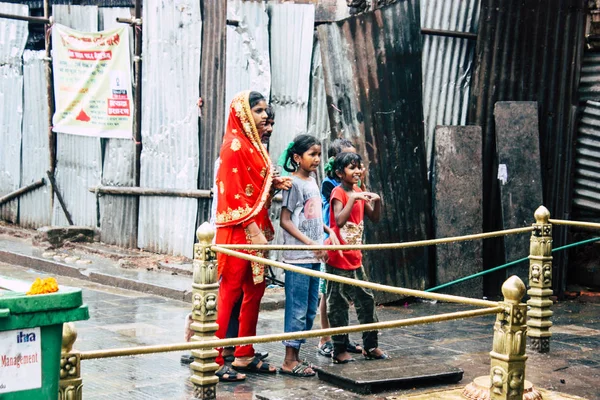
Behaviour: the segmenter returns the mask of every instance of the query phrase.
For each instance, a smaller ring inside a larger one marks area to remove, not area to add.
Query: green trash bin
[[[59,285],[59,291],[49,294],[26,296],[25,291],[32,284],[0,277],[0,400],[50,400],[58,398],[61,348],[63,322],[89,319],[88,307],[82,303],[82,289]]]

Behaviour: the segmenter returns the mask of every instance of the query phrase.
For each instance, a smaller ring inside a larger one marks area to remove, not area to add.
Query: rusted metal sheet
[[[45,72],[44,51],[32,51],[26,50],[23,56],[24,93],[22,139],[22,154],[21,181],[23,186],[45,177],[49,166],[48,118],[40,117],[47,115],[46,81]],[[19,224],[25,227],[34,228],[50,225],[51,221],[51,207],[50,188],[47,182],[45,186],[23,195],[19,201]]]
[[[437,125],[466,125],[472,70],[472,63],[476,42],[465,38],[458,38],[424,35],[422,64],[423,76],[423,106],[428,166],[432,161],[432,151],[434,144],[434,131]],[[476,33],[478,28],[480,5],[480,0],[420,0],[421,20],[421,28]]]
[[[75,225],[79,225],[93,227],[97,226],[96,196],[89,192],[87,188],[97,186],[100,182],[102,164],[100,138],[78,136],[57,132],[57,159],[55,176],[57,185]],[[98,8],[94,6],[83,6],[53,5],[52,14],[56,22],[84,32],[98,32]],[[52,224],[59,226],[69,225],[65,215],[58,201],[54,201],[53,219]]]
[[[205,100],[200,121],[200,142],[199,173],[197,187],[201,189],[212,189],[214,173],[214,163],[219,153],[226,122],[225,117],[229,104],[226,104],[226,76],[227,60],[226,56],[227,44],[227,29],[226,25],[227,5],[225,1],[202,0],[202,56],[200,60],[200,95]],[[205,199],[198,199],[197,226],[209,220],[212,202]]]
[[[481,128],[476,126],[438,126],[435,131],[434,167],[432,171],[433,201],[433,220],[436,238],[441,238],[467,235],[481,232],[483,214],[481,208],[482,202],[481,147]],[[483,271],[483,261],[482,240],[477,240],[436,246],[436,286]],[[481,298],[483,294],[483,278],[481,277],[450,286],[441,291],[445,293],[477,298]]]
[[[366,239],[369,243],[400,242],[427,239],[431,236],[430,195],[425,156],[421,83],[421,39],[418,1],[406,0],[394,3],[372,12],[332,24],[323,24],[318,27],[332,135],[349,137],[355,142],[364,159],[367,170],[366,184],[369,189],[381,195],[383,203],[382,221],[378,225],[366,224]],[[371,280],[396,286],[424,289],[430,285],[430,249],[422,247],[399,251],[380,251],[366,253],[365,265]],[[398,298],[377,292],[378,301],[387,302]]]
[[[142,146],[140,187],[194,189],[198,187],[199,155],[198,104],[200,80],[200,42],[202,35],[202,23],[199,2],[190,0],[166,0],[145,5],[143,12],[143,46],[144,64],[142,70],[143,95],[142,100]],[[158,197],[141,197],[139,207],[139,219],[138,246],[151,251],[192,256],[198,203],[196,199]],[[203,154],[209,154],[208,149],[203,146]],[[211,114],[215,110],[208,108]],[[212,135],[213,131],[207,130]]]
[[[315,10],[312,4],[270,3],[269,8],[271,20],[270,31],[270,40],[272,75],[272,81],[271,102],[276,113],[276,123],[274,133],[271,139],[269,149],[272,159],[277,160],[290,141],[299,134],[306,133],[307,126],[312,47],[313,41]]]
[[[473,124],[481,126],[483,131],[484,217],[484,228],[487,232],[500,228],[499,207],[499,189],[496,179],[496,151],[493,111],[496,101],[537,101],[539,105],[540,131],[540,144],[544,201],[553,218],[566,219],[570,218],[572,175],[577,100],[576,95],[581,63],[585,21],[584,0],[518,1],[482,0],[482,6],[468,121]],[[555,253],[554,290],[558,293],[565,289],[565,252]],[[495,240],[488,240],[484,245],[485,266],[498,265],[502,258]],[[554,233],[554,245],[559,246],[566,243],[566,229],[557,228]],[[490,282],[490,289],[500,290],[501,282]]]
[[[574,214],[582,217],[586,220],[597,220],[600,216],[600,102],[590,101],[586,102],[578,128],[578,135],[576,147],[576,160],[573,199]]]
[[[100,238],[102,242],[125,247],[137,247],[137,229],[138,199],[130,196],[117,196],[103,195],[98,198],[98,202],[100,222]],[[103,141],[104,147],[104,153],[101,183],[108,186],[135,186],[135,144],[133,138],[125,139],[107,139]],[[125,26],[115,21],[117,17],[131,18],[131,10],[127,8],[99,8],[99,14],[100,30],[107,30]],[[133,60],[133,29],[129,27],[131,60]]]

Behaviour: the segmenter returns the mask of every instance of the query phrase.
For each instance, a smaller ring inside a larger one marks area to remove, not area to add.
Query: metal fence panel
[[[23,56],[24,96],[23,122],[22,135],[22,167],[21,185],[24,186],[42,178],[47,179],[46,172],[49,168],[48,108],[45,69],[45,51],[34,51],[26,50]],[[51,209],[50,186],[47,182],[46,185],[23,195],[19,201],[19,222],[22,226],[35,229],[43,226],[50,225],[52,216]]]
[[[576,162],[574,183],[573,204],[576,211],[581,214],[592,214],[596,219],[600,214],[600,102],[592,101],[587,101],[582,113],[578,129],[578,136],[576,148]]]
[[[28,34],[27,23],[23,21],[0,19],[0,149],[1,153],[0,162],[0,196],[12,192],[20,187],[21,149],[21,137],[23,110],[23,90],[22,57]],[[14,200],[0,207],[0,218],[12,222],[17,222],[18,208],[18,200]],[[9,14],[28,15],[28,6],[14,4],[0,3],[0,12]]]
[[[432,152],[434,140],[434,132],[437,125],[465,125],[467,120],[468,103],[470,92],[473,59],[476,42],[468,39],[423,35],[423,44],[422,68],[423,72],[423,107],[428,166],[432,163]],[[421,27],[434,29],[476,33],[478,27],[480,7],[480,0],[421,0]]]
[[[28,36],[28,23],[23,21],[0,18],[0,65],[8,64],[20,67],[22,62],[21,59],[26,43]],[[0,13],[27,16],[29,15],[29,8],[27,5],[15,4],[0,2]]]
[[[243,90],[253,90],[262,93],[269,101],[271,86],[271,70],[269,48],[269,17],[266,11],[266,5],[262,2],[249,2],[237,0],[228,2],[227,16],[228,20],[239,21],[238,26],[227,26],[226,93],[226,104],[229,105],[235,94]],[[227,107],[225,118],[228,118],[229,107]]]
[[[197,188],[199,162],[198,115],[197,102],[199,95],[199,83],[202,24],[199,2],[190,0],[182,1],[167,0],[146,5],[143,10],[143,45],[144,63],[142,77],[143,92],[142,101],[142,132],[143,148],[141,158],[141,187],[192,189]],[[139,208],[139,223],[138,246],[152,251],[192,256],[198,201],[194,199],[166,197],[141,197]]]
[[[272,83],[271,102],[276,113],[277,122],[275,126],[275,130],[270,142],[270,156],[276,161],[290,141],[297,135],[306,132],[307,126],[310,77],[315,11],[313,4],[304,4],[276,3],[269,6],[271,18],[270,40],[272,75]]]
[[[138,203],[137,197],[104,195],[98,198],[100,225],[100,238],[102,242],[125,247],[137,247],[137,225]],[[101,183],[108,186],[135,186],[135,142],[131,139],[103,139],[104,149]],[[115,21],[117,17],[131,18],[131,11],[127,8],[99,8],[99,14],[100,30],[107,30],[125,26]],[[133,53],[133,29],[128,29],[130,36],[130,53]]]
[[[87,189],[99,185],[101,173],[101,147],[99,138],[78,136],[57,132],[57,160],[55,176],[58,189],[62,195],[68,211],[71,215],[75,225],[96,227],[97,221],[96,196]],[[98,28],[98,8],[94,6],[83,6],[53,5],[52,13],[56,22],[77,30],[87,32],[96,32]],[[53,225],[62,226],[69,224],[59,202],[54,200]]]

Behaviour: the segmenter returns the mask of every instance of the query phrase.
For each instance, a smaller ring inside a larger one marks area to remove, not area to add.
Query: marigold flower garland
[[[38,277],[34,282],[29,291],[25,294],[30,295],[34,295],[50,293],[56,292],[59,290],[58,285],[56,279],[51,277],[43,279],[43,280]]]

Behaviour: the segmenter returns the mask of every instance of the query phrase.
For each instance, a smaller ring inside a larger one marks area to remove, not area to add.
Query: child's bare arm
[[[333,208],[336,225],[340,228],[342,228],[348,220],[350,216],[354,202],[355,201],[353,196],[350,196],[348,201],[345,207],[343,206],[341,201],[337,199],[331,199],[331,207]]]
[[[368,192],[364,192],[370,200],[365,202],[365,213],[370,220],[374,222],[379,222],[381,213],[381,200],[380,196],[374,193]]]

